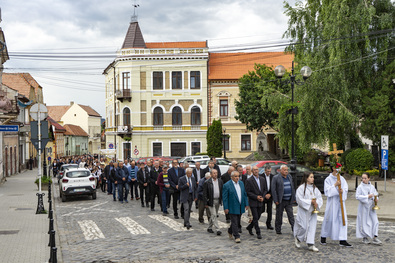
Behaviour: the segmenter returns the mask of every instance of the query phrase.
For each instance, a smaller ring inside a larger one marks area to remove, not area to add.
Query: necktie
[[[188,178],[189,184],[189,193],[192,193],[192,187],[191,180],[192,179]]]
[[[175,171],[178,178],[178,168],[175,168]]]

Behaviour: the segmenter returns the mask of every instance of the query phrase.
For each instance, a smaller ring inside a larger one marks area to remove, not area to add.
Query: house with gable
[[[95,154],[99,154],[101,147],[101,115],[92,108],[90,106],[78,104],[70,101],[70,105],[54,106],[47,106],[48,110],[48,115],[54,120],[64,127],[67,124],[71,124],[80,127],[85,133],[89,135],[87,149],[86,153]],[[68,152],[65,150],[66,156]]]
[[[79,126],[71,124],[65,124],[63,127],[67,130],[64,134],[64,141],[65,145],[64,150],[66,154],[65,155],[67,156],[88,154],[89,134],[87,133]]]

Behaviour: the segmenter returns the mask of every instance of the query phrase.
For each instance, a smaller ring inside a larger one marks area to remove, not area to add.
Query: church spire
[[[140,6],[137,4],[137,0],[134,0],[134,4],[133,5],[134,9],[133,14],[131,17],[131,23],[139,21],[138,20],[138,16],[136,10],[137,12],[137,8]]]
[[[134,8],[134,12],[131,18],[131,20],[122,48],[122,49],[133,48],[146,48],[145,42],[141,31],[137,20],[137,14],[136,10],[139,6],[136,2],[136,0],[135,1],[134,5],[133,3]]]

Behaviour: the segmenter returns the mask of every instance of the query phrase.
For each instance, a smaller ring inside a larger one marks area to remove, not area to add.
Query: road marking
[[[223,222],[219,221],[219,220],[217,217],[218,224],[220,228],[225,228],[225,229],[229,228],[229,224],[227,224]],[[191,213],[190,217],[196,220],[198,220],[199,216],[198,213],[194,212],[191,212]]]
[[[123,217],[119,218],[115,218],[115,220],[116,220],[124,226],[125,226],[128,231],[133,235],[146,234],[150,234],[150,233],[147,229],[140,225],[129,217]]]
[[[96,223],[91,220],[85,220],[81,221],[78,221],[78,223],[84,235],[86,240],[93,240],[102,238],[103,239],[105,238],[104,234],[101,231],[96,224]]]
[[[96,207],[101,206],[109,202],[107,201],[105,202],[99,203],[95,205],[84,208],[78,209],[74,211],[61,215],[64,216],[68,216],[72,215],[76,213],[79,213],[88,209],[92,209]]]
[[[160,215],[149,215],[150,218],[154,219],[176,231],[187,231],[187,227],[186,229],[182,223],[180,223],[176,222],[175,220],[171,219],[168,217]]]

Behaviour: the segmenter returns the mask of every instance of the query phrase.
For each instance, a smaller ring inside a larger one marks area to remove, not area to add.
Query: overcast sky
[[[121,47],[128,28],[135,0],[2,0],[0,4],[2,11],[2,21],[0,25],[4,32],[11,59],[4,64],[5,72],[29,72],[44,89],[44,100],[47,105],[67,105],[72,101],[80,104],[89,105],[105,117],[104,90],[104,77],[101,73],[115,57],[115,52]],[[154,0],[146,1],[140,0],[136,2],[141,6],[137,10],[139,24],[146,42],[173,41],[209,41],[209,47],[218,50],[222,47],[236,47],[248,44],[278,43],[287,27],[287,18],[284,14],[283,2],[279,0],[194,0]],[[56,53],[54,55],[77,56],[71,59],[47,58],[48,53]],[[84,59],[80,57],[93,51],[100,57]],[[26,54],[39,56],[28,60]]]

